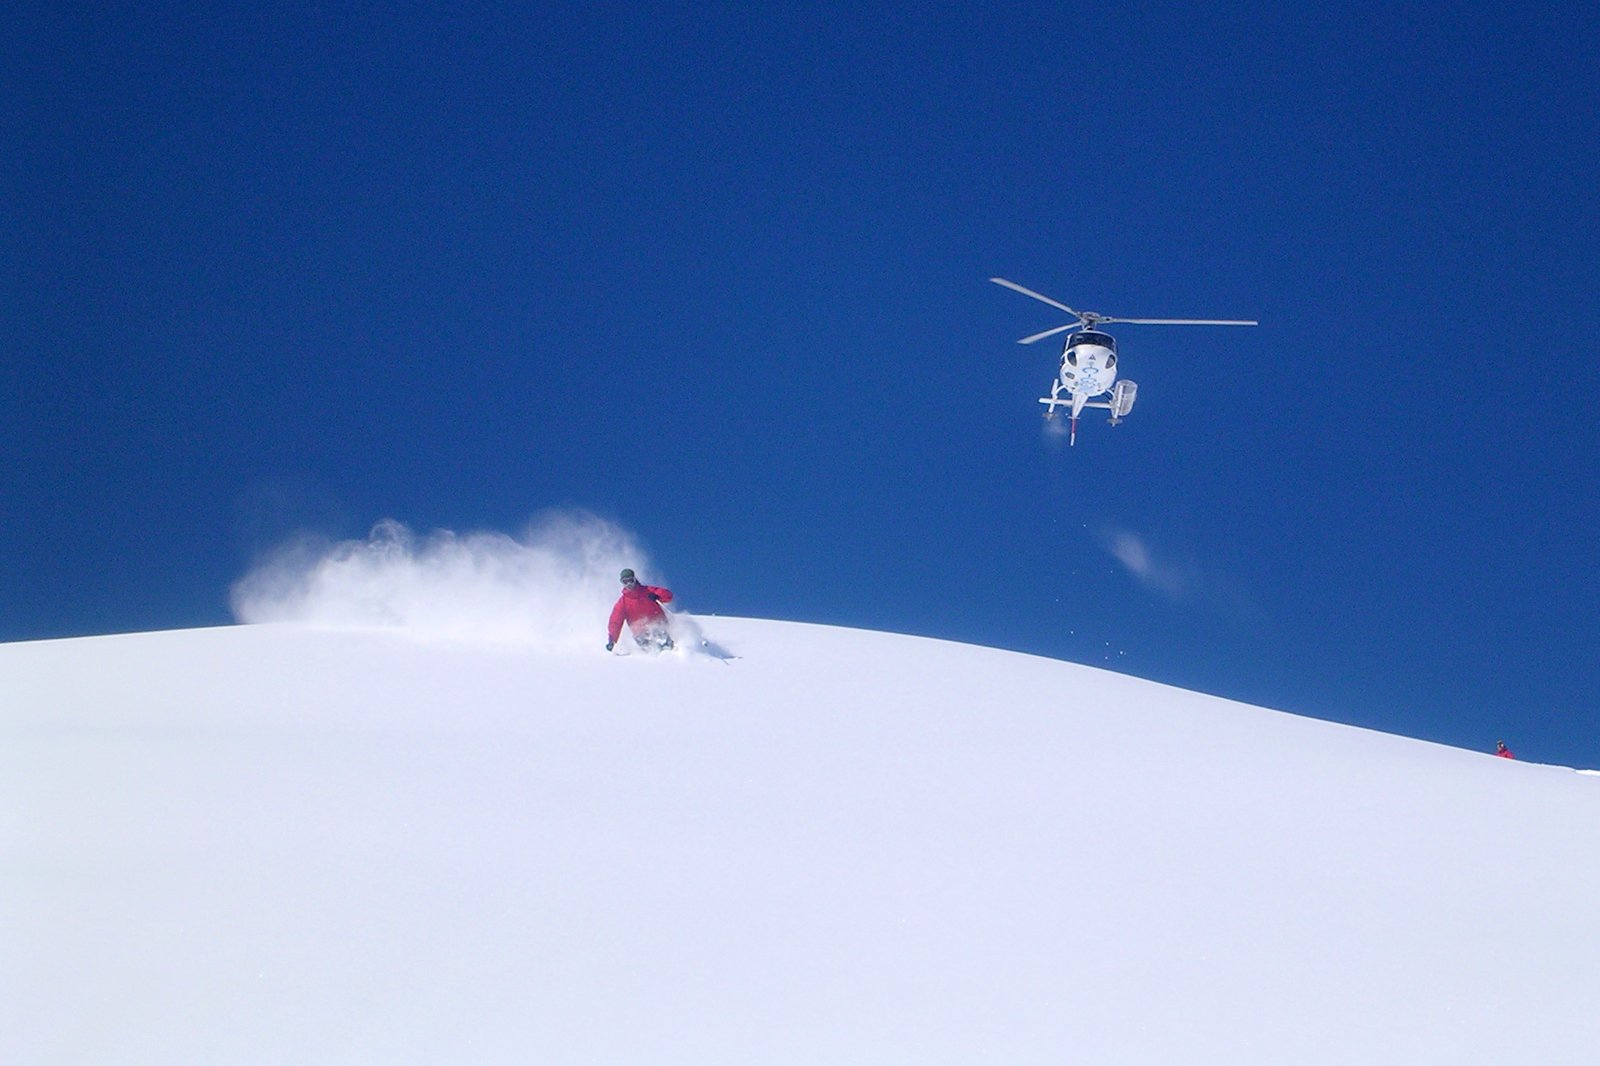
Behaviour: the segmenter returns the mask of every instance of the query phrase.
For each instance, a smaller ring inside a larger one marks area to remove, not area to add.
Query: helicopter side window
[[[1117,358],[1114,352],[1107,355],[1106,364],[1107,368],[1113,368],[1116,366]]]
[[[1078,367],[1076,347],[1069,347],[1066,354],[1066,362],[1073,367]]]

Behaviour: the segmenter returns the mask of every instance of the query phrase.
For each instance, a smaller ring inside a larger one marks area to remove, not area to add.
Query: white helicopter
[[[1120,318],[1075,310],[1060,302],[1006,279],[996,277],[989,280],[1071,314],[1078,320],[1023,338],[1018,342],[1026,345],[1069,330],[1062,353],[1060,368],[1050,396],[1038,401],[1047,405],[1046,420],[1054,418],[1058,405],[1070,410],[1070,443],[1074,445],[1078,417],[1086,407],[1110,410],[1110,424],[1115,425],[1133,408],[1138,385],[1130,380],[1117,380],[1117,356],[1114,338],[1099,329],[1100,325],[1115,323],[1144,324],[1249,326],[1260,324],[1255,321],[1225,320]],[[1109,399],[1095,400],[1108,393]]]

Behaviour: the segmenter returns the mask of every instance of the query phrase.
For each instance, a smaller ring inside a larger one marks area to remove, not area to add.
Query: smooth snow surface
[[[1252,708],[1068,663],[931,640],[785,623],[709,618],[705,634],[732,655],[607,656],[600,648],[545,650],[271,624],[0,646],[0,1062],[24,1064],[762,1064],[1591,1063],[1600,1051],[1600,779]]]

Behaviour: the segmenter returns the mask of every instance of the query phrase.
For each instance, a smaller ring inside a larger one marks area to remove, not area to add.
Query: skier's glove
[[[614,642],[608,641],[606,644],[606,649],[608,652],[614,650]]]

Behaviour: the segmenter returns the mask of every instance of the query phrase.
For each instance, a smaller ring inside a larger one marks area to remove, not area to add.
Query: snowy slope
[[[728,1063],[1582,1063],[1600,1053],[1600,779],[1279,714],[1067,663],[923,639],[776,622],[712,618],[707,634],[737,658],[632,656],[271,624],[0,646],[0,1063]]]

